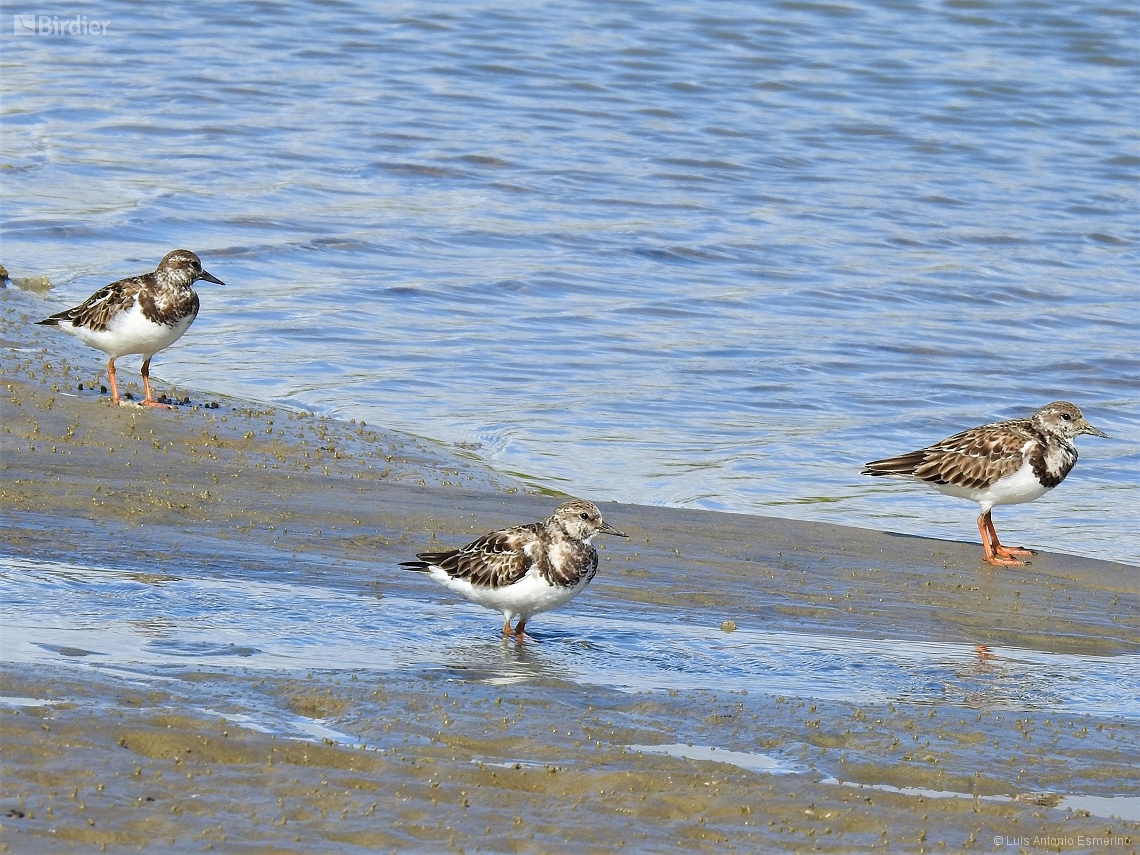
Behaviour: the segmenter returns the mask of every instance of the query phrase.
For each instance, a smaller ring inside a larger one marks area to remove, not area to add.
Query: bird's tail
[[[897,475],[914,475],[919,466],[924,462],[925,455],[923,451],[916,451],[894,457],[870,462],[865,465],[860,474],[874,476]]]
[[[404,569],[422,572],[428,572],[432,566],[440,566],[445,561],[455,555],[455,551],[444,551],[446,552],[428,553],[417,553],[417,560],[401,562],[399,566]]]

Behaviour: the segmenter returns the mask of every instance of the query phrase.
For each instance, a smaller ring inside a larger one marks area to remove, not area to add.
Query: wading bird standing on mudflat
[[[1086,434],[1108,438],[1107,434],[1089,424],[1077,406],[1060,400],[1046,405],[1029,417],[991,423],[963,431],[930,446],[903,455],[867,463],[861,474],[874,476],[893,475],[911,476],[946,494],[979,502],[980,512],[977,520],[986,562],[995,565],[1020,565],[1018,558],[1033,554],[1030,550],[1000,544],[991,516],[992,508],[997,505],[1032,502],[1061,483],[1076,463],[1079,455],[1073,441],[1077,435]]]
[[[222,281],[205,271],[198,256],[188,250],[175,250],[164,257],[154,272],[113,282],[101,288],[79,306],[55,314],[36,323],[57,327],[74,335],[86,344],[108,354],[107,371],[112,403],[120,403],[114,363],[116,358],[129,354],[138,354],[144,357],[141,370],[144,393],[143,405],[154,407],[167,406],[154,400],[149,381],[149,370],[152,357],[182,336],[197,316],[200,300],[191,285],[200,279],[224,286]]]
[[[402,562],[400,567],[427,573],[432,579],[473,602],[504,614],[502,635],[512,635],[511,619],[519,617],[512,634],[518,639],[523,638],[526,621],[535,614],[551,610],[568,602],[583,590],[596,575],[599,557],[590,540],[600,533],[624,537],[628,536],[606,523],[596,505],[582,500],[572,500],[561,504],[547,520],[492,532],[457,550],[419,553],[417,561]]]

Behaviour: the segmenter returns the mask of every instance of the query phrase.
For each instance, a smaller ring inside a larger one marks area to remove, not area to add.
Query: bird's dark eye
[[[583,520],[588,520],[590,515],[586,512],[582,512],[579,517]]]
[[[1061,413],[1061,418],[1066,421],[1071,421],[1071,415],[1067,413]]]

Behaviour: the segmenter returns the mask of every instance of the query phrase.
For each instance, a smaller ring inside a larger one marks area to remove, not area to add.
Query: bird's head
[[[156,272],[161,277],[173,284],[189,285],[198,280],[203,280],[222,285],[226,284],[203,269],[201,261],[195,253],[182,249],[169,252],[160,262]]]
[[[549,521],[563,530],[573,539],[588,542],[596,533],[603,533],[627,538],[627,535],[604,521],[597,506],[587,501],[575,499],[564,503],[557,508]]]
[[[1032,421],[1044,432],[1070,440],[1081,434],[1086,434],[1105,438],[1109,438],[1107,434],[1091,425],[1084,417],[1080,409],[1070,402],[1057,401],[1044,406],[1032,416]]]

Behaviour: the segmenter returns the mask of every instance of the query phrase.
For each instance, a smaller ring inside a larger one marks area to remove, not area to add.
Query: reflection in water
[[[738,630],[731,634],[706,629],[666,610],[654,619],[598,617],[587,611],[549,614],[538,636],[519,643],[488,634],[478,611],[391,595],[382,598],[300,584],[182,578],[156,587],[119,571],[6,559],[0,565],[0,587],[7,601],[5,658],[14,662],[46,662],[61,656],[81,658],[98,654],[100,664],[161,672],[191,663],[224,667],[240,658],[244,667],[268,671],[307,669],[432,672],[497,685],[546,680],[606,686],[625,691],[716,690],[866,702],[950,703],[972,708],[1049,709],[1140,717],[1140,700],[1129,689],[1131,674],[1140,669],[1140,655],[1090,656],[995,648],[980,660],[971,645],[777,631]],[[75,609],[63,614],[53,607],[64,594]]]
[[[553,650],[532,639],[519,640],[502,637],[496,639],[446,649],[442,656],[449,664],[434,670],[446,674],[454,673],[457,679],[482,682],[492,685],[507,685],[538,679],[575,680],[575,673],[562,662],[561,650]]]

